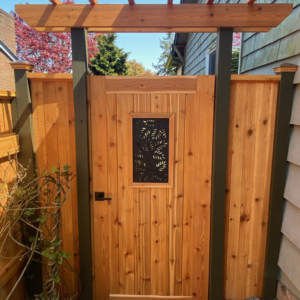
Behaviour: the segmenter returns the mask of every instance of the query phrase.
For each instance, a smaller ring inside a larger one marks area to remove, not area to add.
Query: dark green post
[[[19,135],[19,140],[21,152],[18,155],[18,159],[21,164],[25,167],[29,166],[28,171],[29,178],[32,178],[34,169],[35,158],[34,157],[34,149],[33,145],[34,141],[33,137],[32,116],[32,107],[29,83],[27,77],[27,72],[30,71],[31,72],[34,67],[33,65],[25,61],[16,61],[11,63],[11,65],[14,70],[15,75],[16,97],[12,103],[12,113],[13,131]]]
[[[87,30],[83,28],[71,28],[73,64],[73,82],[74,98],[75,120],[76,157],[77,175],[78,218],[79,234],[79,250],[80,274],[82,289],[81,299],[93,299],[92,280],[92,267],[91,234],[90,206],[89,165],[88,115],[87,96],[87,83],[86,78],[88,74]]]
[[[11,63],[11,65],[14,70],[15,75],[16,97],[12,103],[12,113],[13,131],[20,136],[19,137],[20,151],[18,155],[18,160],[21,164],[23,166],[28,168],[27,172],[29,180],[33,178],[35,165],[34,146],[34,139],[32,123],[32,107],[29,83],[27,77],[27,72],[32,70],[34,66],[26,61],[16,61]],[[27,275],[33,275],[34,279],[26,279],[26,289],[29,297],[33,299],[35,295],[42,293],[42,289],[43,285],[42,280],[42,270],[40,260],[40,256],[33,257],[37,260],[32,262],[26,272]],[[28,243],[28,241],[24,239],[23,243]],[[26,230],[30,232],[30,226]]]
[[[274,70],[276,74],[281,75],[281,81],[279,87],[274,138],[273,155],[271,181],[268,227],[264,276],[263,295],[263,300],[273,300],[276,295],[278,262],[280,247],[283,206],[284,192],[287,167],[287,159],[291,127],[290,122],[293,98],[293,82],[295,73],[297,70],[298,66],[289,64],[284,64]]]
[[[224,246],[225,209],[225,197],[226,179],[227,157],[228,125],[229,121],[230,88],[231,72],[232,49],[233,28],[218,28],[216,63],[216,76],[215,99],[214,124],[213,149],[212,180],[212,199],[211,208],[210,263],[209,299],[210,300],[221,300],[223,297],[223,286]]]

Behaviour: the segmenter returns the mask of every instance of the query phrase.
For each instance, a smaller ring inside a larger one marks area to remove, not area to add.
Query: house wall
[[[10,15],[4,11],[0,9],[0,40],[8,47],[9,47],[12,52],[16,54],[15,39],[15,27],[14,18]],[[0,90],[15,90],[14,73],[9,63],[11,61],[5,53],[0,50]]]
[[[186,48],[185,62],[184,75],[206,75],[206,54],[212,47],[216,45],[217,37],[217,33],[190,33],[188,37]],[[242,0],[215,0],[214,3],[236,3],[243,2]],[[197,3],[206,3],[206,0],[198,0]]]
[[[277,296],[279,300],[296,299],[300,299],[300,203],[300,99],[300,70],[298,69],[294,82],[295,85],[294,98],[291,121],[291,136],[288,157],[287,177],[284,198],[284,208],[282,230],[282,239],[279,259],[278,264],[278,278],[279,282],[277,292]],[[275,74],[272,68],[286,62],[300,66],[300,0],[283,0],[272,1],[268,0],[268,2],[283,3],[294,3],[294,12],[280,25],[267,33],[244,33],[242,36],[241,73],[252,74]],[[262,0],[257,0],[256,3],[267,2]]]

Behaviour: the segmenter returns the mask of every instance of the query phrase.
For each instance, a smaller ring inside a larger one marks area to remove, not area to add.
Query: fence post
[[[293,98],[293,82],[295,73],[299,67],[291,64],[284,64],[274,69],[275,73],[281,76],[281,81],[279,87],[276,116],[275,130],[273,150],[273,155],[271,181],[269,211],[265,265],[264,275],[263,296],[263,300],[270,300],[274,299],[276,295],[277,269],[280,247],[283,206],[284,192],[286,176],[287,160],[291,127],[290,122]]]
[[[28,168],[27,173],[29,179],[33,178],[35,165],[34,146],[32,119],[32,107],[29,83],[27,77],[27,72],[33,70],[33,65],[25,61],[17,61],[9,63],[14,70],[16,91],[16,96],[12,103],[12,113],[13,131],[19,135],[19,139],[20,151],[18,155],[18,160],[23,166]],[[35,295],[42,293],[42,272],[41,263],[37,261],[33,261],[30,265],[27,272],[28,275],[34,275],[34,279],[26,279],[26,284],[28,296],[33,299]],[[40,260],[40,257],[36,257],[37,260]]]
[[[215,109],[214,116],[213,156],[212,173],[211,227],[210,244],[210,269],[209,292],[209,300],[219,300],[223,298],[223,279],[224,257],[224,237],[225,215],[225,199],[227,156],[228,126],[229,120],[230,89],[232,50],[232,46],[233,28],[219,28],[217,40],[216,69]]]
[[[32,178],[34,170],[34,161],[35,163],[34,154],[33,142],[32,119],[32,107],[29,84],[27,77],[27,72],[30,71],[31,72],[34,66],[26,61],[16,61],[10,63],[12,68],[14,69],[15,79],[16,93],[16,97],[12,103],[12,113],[13,131],[19,135],[19,141],[21,150],[18,156],[18,159],[21,164],[26,167],[29,166],[28,170],[28,174],[29,178]]]
[[[87,30],[83,28],[71,28],[72,49],[73,63],[73,79],[74,101],[75,123],[76,157],[77,185],[78,209],[79,244],[80,276],[82,287],[81,299],[93,299],[92,280],[92,260],[91,237],[90,202],[89,156],[88,121],[87,98],[87,85],[88,65],[87,38]]]

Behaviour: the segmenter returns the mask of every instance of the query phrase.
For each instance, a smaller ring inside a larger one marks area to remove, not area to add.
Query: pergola
[[[223,258],[219,251],[224,245],[224,223],[227,150],[227,144],[229,112],[232,44],[232,32],[266,32],[280,24],[293,10],[293,4],[255,4],[255,0],[249,0],[242,4],[217,4],[212,0],[207,0],[205,4],[173,4],[173,0],[165,0],[166,4],[135,4],[135,0],[128,0],[128,4],[101,4],[96,0],[90,0],[88,5],[74,4],[62,5],[60,0],[50,0],[51,4],[47,5],[16,5],[16,12],[27,24],[42,32],[71,32],[73,61],[73,78],[75,114],[78,197],[78,204],[80,271],[82,279],[83,289],[82,299],[92,299],[92,270],[91,249],[89,189],[89,152],[87,106],[87,88],[86,77],[88,73],[86,37],[88,31],[99,32],[218,32],[217,50],[214,131],[213,162],[212,171],[211,246],[209,300],[222,300]],[[276,280],[277,257],[273,252],[273,248],[279,249],[279,240],[274,243],[267,245],[264,294],[264,299],[271,299]],[[279,227],[276,213],[273,217],[271,205],[268,228],[271,236]],[[278,160],[285,160],[284,153]],[[17,95],[18,101],[23,97]],[[289,81],[287,77],[287,87]]]

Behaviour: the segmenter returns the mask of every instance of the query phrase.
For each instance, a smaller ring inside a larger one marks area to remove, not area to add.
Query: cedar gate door
[[[210,225],[211,179],[214,95],[214,76],[138,77],[122,77],[88,76],[89,94],[90,158],[91,179],[93,274],[94,299],[154,299],[158,296],[164,296],[168,299],[208,299]],[[111,200],[96,201],[94,197],[103,198],[111,198]],[[96,193],[104,191],[104,196]],[[133,295],[149,295],[144,297]]]

